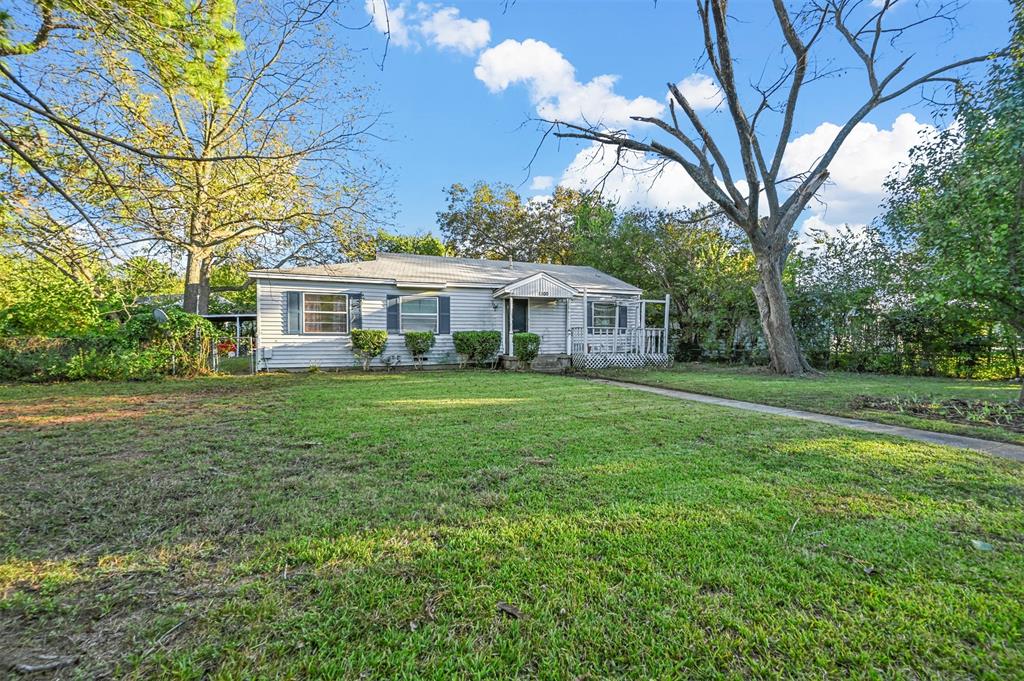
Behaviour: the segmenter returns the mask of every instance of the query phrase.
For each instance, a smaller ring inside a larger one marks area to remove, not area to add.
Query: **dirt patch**
[[[1024,433],[1024,403],[954,399],[941,401],[904,398],[881,398],[863,395],[858,395],[851,401],[850,406],[855,409],[865,409],[895,413],[901,413],[924,418],[965,425],[997,427],[1018,433]]]

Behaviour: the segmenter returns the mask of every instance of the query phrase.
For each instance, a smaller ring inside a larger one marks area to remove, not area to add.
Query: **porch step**
[[[570,366],[570,356],[563,354],[541,354],[531,363],[530,370],[543,373],[564,373]]]

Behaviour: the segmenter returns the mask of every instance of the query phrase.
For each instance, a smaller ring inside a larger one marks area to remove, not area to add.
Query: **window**
[[[401,297],[400,302],[400,327],[402,332],[409,331],[429,331],[438,332],[438,299],[434,297],[417,298]]]
[[[303,297],[303,333],[343,334],[348,333],[348,296],[343,294],[317,294],[305,293]]]
[[[604,329],[617,327],[618,306],[614,303],[603,303],[595,302],[592,306],[592,324],[594,328]]]

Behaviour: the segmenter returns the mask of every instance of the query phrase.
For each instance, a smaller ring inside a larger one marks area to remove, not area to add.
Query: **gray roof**
[[[462,284],[485,284],[497,287],[514,282],[539,272],[544,272],[575,288],[612,289],[640,292],[638,288],[592,267],[447,257],[421,255],[380,253],[375,260],[292,268],[256,270],[249,275],[258,278],[261,274],[335,277],[345,280],[392,280],[399,282],[434,283],[455,286]]]

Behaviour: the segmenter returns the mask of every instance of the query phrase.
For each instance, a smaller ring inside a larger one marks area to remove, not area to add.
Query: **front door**
[[[529,319],[529,299],[513,299],[505,304],[512,304],[511,325],[510,329],[507,312],[508,308],[505,308],[506,312],[505,322],[506,332],[506,346],[505,353],[511,355],[513,351],[512,334],[520,332],[524,332],[528,331]]]
[[[512,330],[513,333],[528,332],[529,303],[529,299],[513,299]]]

